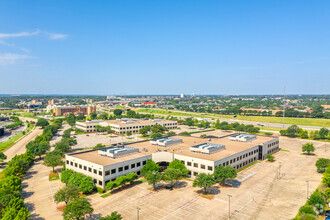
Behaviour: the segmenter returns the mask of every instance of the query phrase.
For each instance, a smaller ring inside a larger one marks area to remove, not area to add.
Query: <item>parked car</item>
[[[326,210],[325,212],[325,216],[330,217],[330,210]]]
[[[241,185],[241,182],[237,180],[226,180],[225,183],[226,185],[237,188]]]

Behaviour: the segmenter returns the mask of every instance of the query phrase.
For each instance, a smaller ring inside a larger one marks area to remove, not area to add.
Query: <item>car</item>
[[[325,216],[330,217],[330,210],[326,210],[325,212]]]
[[[330,217],[328,216],[326,216],[325,220],[330,220]]]
[[[85,136],[90,136],[88,134]]]
[[[241,182],[237,180],[227,180],[226,179],[225,184],[230,186],[233,187],[238,188],[241,184]]]

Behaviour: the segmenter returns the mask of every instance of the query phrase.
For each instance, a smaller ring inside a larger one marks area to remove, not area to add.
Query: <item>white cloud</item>
[[[49,39],[54,40],[63,39],[67,38],[68,35],[67,34],[55,33],[51,33],[44,31],[37,30],[32,32],[27,32],[9,33],[0,33],[0,39],[17,38],[23,37],[27,37],[39,35],[44,35],[48,37]]]
[[[33,58],[34,57],[23,54],[4,53],[2,54],[0,54],[0,65],[8,65],[15,64],[24,60]]]
[[[48,35],[49,39],[54,40],[62,39],[66,39],[68,35],[64,34],[52,33],[45,33]]]
[[[0,38],[12,38],[27,37],[36,35],[40,34],[40,32],[38,29],[37,31],[31,32],[27,32],[11,33],[0,33]]]

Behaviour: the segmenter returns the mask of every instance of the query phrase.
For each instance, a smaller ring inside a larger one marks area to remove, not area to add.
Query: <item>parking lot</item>
[[[301,155],[301,145],[309,141],[297,139],[280,138],[280,146],[284,149],[290,151],[280,151],[274,154],[276,161],[272,163],[263,161],[252,166],[239,173],[237,177],[242,183],[239,188],[215,188],[215,197],[211,200],[201,197],[195,192],[199,188],[194,188],[191,181],[185,181],[187,186],[171,191],[165,189],[154,192],[150,190],[150,187],[146,182],[102,199],[98,194],[89,197],[96,212],[105,215],[109,214],[113,211],[118,211],[123,217],[123,219],[135,219],[137,216],[137,207],[140,208],[139,214],[141,219],[228,219],[229,205],[229,195],[231,195],[231,211],[232,219],[291,219],[296,215],[299,208],[305,203],[307,195],[307,179],[309,182],[309,195],[313,192],[320,183],[322,175],[317,173],[315,167],[315,162],[318,157],[329,157],[330,148],[326,151],[324,143],[315,141],[312,141],[316,148],[316,152],[317,156],[307,156]]]

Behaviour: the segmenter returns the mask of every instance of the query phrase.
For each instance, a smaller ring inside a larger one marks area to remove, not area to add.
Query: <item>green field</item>
[[[233,119],[233,115],[222,115],[210,113],[200,113],[188,112],[176,111],[156,109],[137,109],[138,112],[142,113],[146,113],[166,115],[176,116],[193,117],[213,118],[218,119],[229,119],[227,118]],[[304,118],[287,118],[289,117],[285,118],[285,123],[287,124],[291,124],[307,126],[330,127],[330,119],[326,119]],[[237,115],[236,119],[240,120],[249,121],[268,123],[282,123],[284,118],[278,117],[256,116],[247,116]]]

